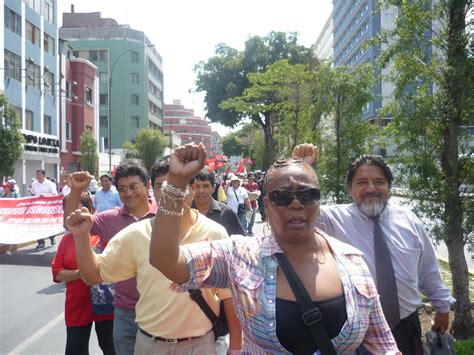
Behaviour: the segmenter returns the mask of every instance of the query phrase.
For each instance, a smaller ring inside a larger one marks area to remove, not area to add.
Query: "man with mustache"
[[[393,178],[391,170],[379,156],[364,155],[355,160],[347,172],[346,183],[347,189],[353,200],[352,204],[322,206],[317,226],[330,235],[355,246],[364,253],[364,258],[377,285],[384,313],[400,350],[404,354],[422,354],[421,327],[417,310],[422,303],[421,292],[427,296],[436,310],[432,330],[440,329],[443,334],[449,326],[449,315],[450,305],[455,301],[450,295],[449,289],[444,286],[434,249],[423,228],[421,221],[407,208],[390,203],[390,190]],[[314,162],[317,153],[310,153],[317,148],[311,145],[299,149],[300,156],[312,157]],[[385,258],[378,258],[375,254],[382,254],[375,240],[380,237],[384,239],[386,254]],[[393,278],[393,287],[386,287],[386,278]],[[394,268],[387,271],[387,265],[390,261]],[[377,279],[377,270],[385,270],[380,272]],[[384,300],[388,304],[385,309]]]

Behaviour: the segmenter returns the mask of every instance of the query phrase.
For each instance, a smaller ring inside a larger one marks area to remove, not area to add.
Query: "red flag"
[[[247,158],[246,162],[251,165],[253,165],[253,161],[249,158]]]
[[[115,164],[113,167],[112,173],[111,173],[113,177],[115,177],[116,171],[117,170],[117,166]]]
[[[225,162],[221,161],[218,161],[216,165],[217,168],[222,167],[226,166],[225,165]]]
[[[244,159],[240,159],[236,172],[237,174],[241,173],[245,173],[245,168]]]

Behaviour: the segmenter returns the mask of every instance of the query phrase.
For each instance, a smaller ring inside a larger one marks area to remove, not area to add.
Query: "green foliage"
[[[474,339],[468,339],[466,340],[459,340],[454,342],[454,343],[456,354],[461,355],[470,355],[474,354]]]
[[[2,163],[0,165],[0,176],[10,176],[14,175],[14,168],[16,160],[20,158],[23,153],[25,140],[21,132],[21,123],[13,107],[8,102],[8,100],[4,94],[0,92],[0,155]]]
[[[239,51],[220,43],[216,48],[216,55],[205,62],[199,63],[195,69],[197,74],[196,91],[206,91],[205,97],[207,116],[214,122],[219,122],[226,126],[233,127],[244,119],[249,119],[262,127],[265,139],[265,161],[267,166],[272,161],[273,153],[273,131],[278,122],[279,116],[272,104],[277,99],[272,91],[272,86],[252,76],[268,71],[269,66],[282,59],[286,59],[289,65],[306,63],[311,57],[311,50],[297,44],[297,37],[295,33],[271,32],[265,37],[255,36],[250,38],[246,41],[244,51]],[[262,92],[258,92],[263,86],[265,87]]]
[[[143,164],[148,171],[151,171],[151,168],[158,158],[162,156],[167,144],[165,136],[159,131],[152,129],[146,128],[139,131],[134,142],[126,142],[122,147],[128,151],[127,157],[140,159]]]
[[[417,212],[433,222],[432,236],[445,241],[450,255],[450,265],[453,276],[454,297],[458,300],[455,305],[454,335],[460,339],[474,335],[469,299],[467,267],[463,250],[466,242],[472,245],[474,213],[472,194],[462,192],[462,188],[472,183],[474,156],[472,138],[466,128],[474,123],[474,62],[468,52],[468,38],[465,28],[466,11],[472,6],[472,0],[444,1],[433,2],[428,0],[405,1],[385,0],[381,6],[397,5],[396,28],[382,33],[378,40],[386,43],[387,48],[380,57],[380,65],[387,66],[390,62],[390,73],[387,79],[394,83],[395,88],[392,101],[381,114],[394,117],[386,131],[398,148],[393,160],[399,170],[400,183],[407,187],[410,194],[417,202]]]
[[[373,144],[373,140],[377,130],[376,126],[363,119],[361,115],[362,109],[373,97],[372,90],[374,82],[373,67],[369,64],[364,64],[354,68],[341,66],[332,68],[329,64],[323,64],[314,72],[314,85],[312,89],[314,101],[313,113],[310,132],[314,131],[319,132],[320,148],[321,153],[318,165],[318,169],[321,179],[321,188],[325,195],[325,199],[334,200],[338,203],[348,202],[345,185],[345,175],[348,167],[355,157],[369,151],[369,144]],[[311,140],[311,133],[306,135],[307,139]]]
[[[254,123],[245,123],[240,130],[229,134],[222,139],[222,146],[224,154],[228,156],[237,156],[248,157],[252,159],[254,163],[251,169],[263,169],[264,140],[262,131],[260,127]]]
[[[85,130],[80,137],[80,148],[81,154],[80,159],[81,169],[88,172],[93,175],[97,177],[98,155],[97,142],[91,130]]]

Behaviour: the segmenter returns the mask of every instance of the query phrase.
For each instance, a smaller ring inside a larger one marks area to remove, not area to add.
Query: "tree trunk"
[[[443,142],[441,154],[441,166],[444,179],[445,195],[443,221],[445,225],[445,238],[449,254],[449,263],[452,275],[453,287],[453,295],[457,301],[454,305],[455,313],[453,325],[453,334],[458,339],[467,339],[474,336],[473,322],[470,310],[469,289],[469,278],[467,265],[464,253],[464,246],[463,219],[467,211],[463,211],[462,202],[459,190],[459,185],[462,180],[459,159],[459,128],[462,123],[462,110],[464,98],[464,85],[465,75],[473,75],[466,71],[466,44],[463,38],[465,27],[465,8],[468,2],[460,0],[448,2],[449,9],[447,27],[448,31],[446,59],[447,66],[443,88],[445,101],[441,111],[441,119],[444,124],[442,134]]]
[[[263,158],[263,166],[264,170],[267,170],[269,166],[273,163],[274,159],[274,155],[275,149],[273,137],[273,123],[276,122],[277,114],[274,112],[265,113],[265,121],[262,126],[264,134],[264,142],[265,144]]]

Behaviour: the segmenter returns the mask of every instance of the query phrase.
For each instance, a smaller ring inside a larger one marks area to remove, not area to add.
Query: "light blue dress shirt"
[[[418,217],[407,208],[389,203],[380,216],[380,225],[387,238],[387,243],[390,251],[396,279],[398,296],[400,307],[400,318],[404,318],[417,310],[422,303],[420,291],[427,296],[438,312],[447,313],[455,299],[451,297],[449,289],[445,287],[441,277],[439,263],[432,244],[423,228],[422,224]],[[328,234],[344,242],[351,244],[363,252],[365,261],[376,283],[376,275],[374,249],[374,222],[360,212],[354,203],[343,205],[330,205],[321,207],[317,226]]]
[[[104,192],[101,187],[94,196],[94,206],[96,209],[96,213],[102,212],[108,210],[115,208],[122,208],[123,204],[120,199],[119,194],[117,190],[112,188]]]

